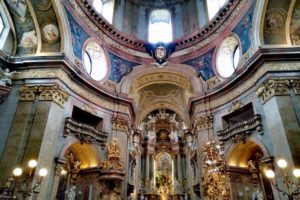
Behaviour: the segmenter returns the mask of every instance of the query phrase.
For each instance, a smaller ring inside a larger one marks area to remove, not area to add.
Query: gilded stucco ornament
[[[194,122],[194,126],[195,130],[199,131],[203,130],[212,129],[213,127],[213,116],[211,115],[209,116],[203,116],[196,118]]]
[[[237,101],[233,101],[230,110],[229,108],[229,112],[233,112],[239,109],[244,106],[241,102],[240,100],[235,100]]]
[[[202,152],[203,154],[202,158],[204,165],[203,164],[204,174],[204,178],[203,176],[204,181],[202,185],[204,195],[205,199],[214,200],[230,200],[230,189],[228,185],[228,176],[226,173],[226,164],[224,160],[224,155],[223,146],[217,143],[216,141],[212,140],[207,143],[204,147]]]
[[[33,101],[35,100],[36,94],[38,90],[38,86],[24,86],[20,87],[20,96],[19,100],[22,101]]]
[[[101,172],[100,179],[122,179],[123,175],[124,177],[124,172],[125,166],[123,162],[121,160],[121,149],[116,139],[117,138],[112,138],[111,142],[108,144],[107,151],[107,157],[100,165]]]
[[[112,119],[112,127],[113,125],[112,129],[114,130],[126,132],[126,133],[129,132],[130,128],[130,123],[126,118],[119,116],[116,114],[115,113]]]
[[[40,92],[39,99],[41,101],[52,101],[56,103],[62,107],[64,106],[65,101],[69,100],[68,99],[68,94],[57,85],[52,85],[46,86],[40,85],[38,91]]]
[[[261,99],[263,103],[265,103],[274,96],[282,96],[289,95],[290,93],[290,89],[293,89],[295,93],[295,94],[299,94],[300,83],[300,79],[297,79],[291,78],[289,79],[269,79],[262,83],[258,89],[257,89],[256,93]]]
[[[67,102],[68,98],[68,94],[57,85],[28,85],[20,87],[20,101],[34,101],[36,97],[37,96],[38,96],[40,101],[52,101],[63,107],[66,100]]]

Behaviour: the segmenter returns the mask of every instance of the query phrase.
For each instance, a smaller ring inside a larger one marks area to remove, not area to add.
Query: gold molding
[[[68,94],[64,91],[57,85],[26,85],[20,87],[20,96],[19,100],[22,101],[34,101],[37,95],[38,97],[39,95],[39,100],[42,101],[52,101],[63,107],[66,100],[67,102],[68,98]]]
[[[290,89],[293,89],[296,95],[298,95],[300,91],[300,79],[268,79],[260,85],[256,92],[257,96],[259,96],[261,99],[263,103],[265,103],[274,96],[285,96],[290,94]]]
[[[195,119],[194,123],[194,127],[196,131],[206,130],[208,129],[212,129],[213,127],[213,115],[208,115],[210,116],[201,116]]]
[[[265,64],[261,66],[260,67],[255,74],[248,79],[244,81],[244,83],[240,85],[240,86],[229,91],[224,95],[219,98],[213,99],[210,102],[211,108],[215,108],[225,104],[231,101],[233,100],[231,99],[239,98],[244,92],[252,87],[254,87],[258,80],[262,77],[269,72],[276,71],[276,72],[281,71],[289,72],[290,71],[299,71],[300,69],[300,62],[293,62],[281,63],[271,62]],[[204,104],[198,104],[195,109],[195,113],[205,112],[206,108]]]
[[[149,85],[157,83],[167,83],[174,84],[182,88],[186,89],[190,93],[192,94],[194,90],[190,80],[187,78],[181,75],[175,73],[157,72],[158,73],[153,73],[142,76],[135,80],[132,85],[132,91],[137,91]]]
[[[240,100],[235,100],[237,101],[233,101],[230,110],[229,108],[229,113],[233,112],[239,109],[244,106],[241,102]]]
[[[292,88],[293,88],[295,95],[300,95],[300,79],[293,79],[291,80],[290,80]]]
[[[61,69],[33,69],[29,71],[21,71],[21,73],[17,73],[13,75],[13,80],[35,79],[51,79],[56,78],[58,79],[65,84],[68,88],[79,96],[83,97],[87,100],[97,105],[109,110],[116,111],[116,107],[113,102],[107,100],[99,97],[98,95],[87,90],[83,87],[77,84],[70,78],[66,72]],[[120,105],[118,107],[118,111],[124,113],[130,113],[128,106]]]
[[[129,132],[130,128],[130,124],[129,120],[128,120],[125,118],[118,116],[113,116],[112,121],[112,129],[115,130],[125,132],[127,132],[125,133]]]
[[[22,101],[34,101],[36,96],[36,94],[38,90],[38,86],[29,86],[25,85],[25,86],[20,87],[20,95],[19,100]]]
[[[56,103],[62,107],[64,106],[65,101],[69,100],[68,99],[68,94],[64,91],[57,85],[49,85],[45,86],[41,85],[38,90],[40,92],[39,99],[41,101],[52,101]]]

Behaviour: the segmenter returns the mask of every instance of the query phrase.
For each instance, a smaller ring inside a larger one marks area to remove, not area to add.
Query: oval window
[[[234,72],[238,66],[240,58],[240,50],[239,43],[237,38],[233,36],[229,36],[223,40],[221,44],[218,48],[216,55],[216,68],[219,75],[223,78],[229,78]]]
[[[103,49],[102,49],[100,45],[93,41],[89,41],[86,45],[83,54],[83,61],[85,69],[90,76],[95,80],[99,81],[103,79],[106,75],[108,70],[107,64],[107,60]]]

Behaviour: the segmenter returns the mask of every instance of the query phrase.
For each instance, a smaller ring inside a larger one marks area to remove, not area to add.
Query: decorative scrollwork
[[[107,158],[102,162],[100,166],[101,174],[99,178],[102,179],[123,179],[125,166],[124,167],[124,163],[121,160],[121,149],[115,138],[112,138],[112,140],[109,144],[107,148]]]
[[[65,138],[68,134],[73,134],[82,142],[90,143],[95,141],[103,145],[106,143],[108,135],[108,133],[98,130],[91,126],[74,121],[72,118],[66,118],[65,123],[65,129],[64,134]]]
[[[216,134],[220,137],[220,141],[227,141],[228,139],[232,139],[233,141],[239,143],[237,142],[245,141],[248,136],[251,135],[252,132],[257,131],[262,134],[262,128],[261,115],[257,114],[258,115],[255,115],[250,119],[236,124],[224,130],[216,132],[218,133]]]

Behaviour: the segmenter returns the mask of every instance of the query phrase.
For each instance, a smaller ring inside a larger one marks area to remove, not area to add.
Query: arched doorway
[[[59,182],[56,197],[58,199],[68,199],[68,195],[75,195],[77,199],[94,199],[98,198],[101,190],[98,180],[96,178],[99,172],[100,161],[98,153],[92,145],[84,143],[76,142],[67,147],[63,150],[59,159],[65,163],[60,166]]]
[[[263,163],[261,162],[263,157],[268,156],[262,147],[255,142],[251,140],[246,140],[248,141],[238,143],[232,145],[226,156],[226,160],[228,165],[228,170],[230,177],[230,182],[232,194],[232,198],[237,200],[252,199],[260,199],[257,197],[263,197],[261,198],[271,200],[275,198],[273,198],[272,189],[270,183],[263,175]]]

